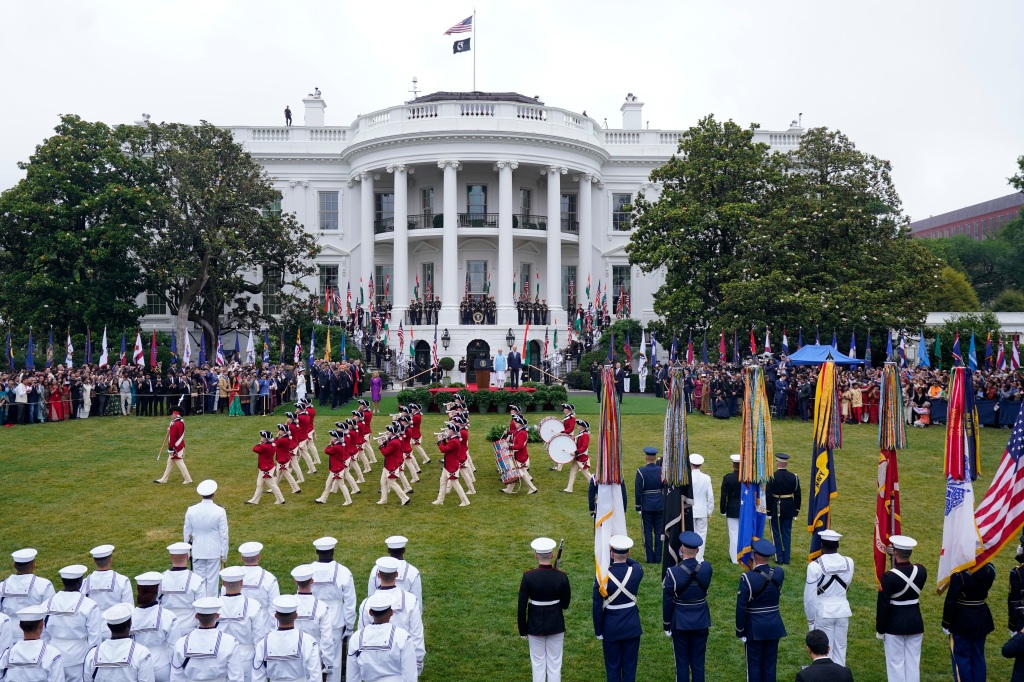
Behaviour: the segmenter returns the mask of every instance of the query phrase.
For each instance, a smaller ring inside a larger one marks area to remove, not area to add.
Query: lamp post
[[[515,341],[516,337],[510,327],[505,338],[507,346],[511,348]]]
[[[447,351],[449,347],[451,339],[448,328],[445,328],[442,334],[441,339],[442,345],[444,350]]]

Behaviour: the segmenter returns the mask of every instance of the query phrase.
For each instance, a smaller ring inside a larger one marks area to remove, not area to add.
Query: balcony
[[[561,232],[563,233],[577,235],[579,234],[579,228],[578,215],[574,212],[562,212],[561,217]]]
[[[513,228],[520,229],[546,231],[547,227],[547,216],[525,213],[513,214]]]
[[[394,217],[389,217],[391,218],[378,219],[374,221],[374,233],[377,234],[389,233],[394,231]]]
[[[407,224],[409,230],[426,229],[443,229],[443,214],[424,213],[426,214],[409,214]]]
[[[461,228],[497,228],[499,217],[498,213],[458,213],[458,226]]]

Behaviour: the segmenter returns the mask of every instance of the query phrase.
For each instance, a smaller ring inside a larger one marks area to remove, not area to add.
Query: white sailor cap
[[[301,582],[311,580],[314,574],[314,569],[312,565],[304,564],[295,567],[291,572],[293,579]]]
[[[694,452],[693,454],[690,454],[689,459],[690,464],[694,466],[699,466],[703,465],[705,460],[703,456]]]
[[[313,541],[314,548],[321,551],[325,551],[334,549],[338,541],[337,539],[329,536],[325,536]]]
[[[611,549],[617,552],[626,552],[634,546],[634,541],[627,536],[623,535],[613,535],[610,539],[609,544]]]
[[[191,544],[184,542],[174,542],[166,548],[168,552],[173,555],[179,555],[188,554],[191,550]]]
[[[105,558],[111,556],[115,549],[114,545],[108,544],[104,544],[93,548],[90,552],[91,556],[95,559]]]
[[[281,595],[273,599],[272,603],[275,612],[282,614],[295,613],[299,605],[298,599],[293,595]]]
[[[908,536],[902,535],[892,535],[890,538],[890,542],[895,549],[902,550],[912,550],[918,544],[916,540]]]
[[[739,454],[731,454],[730,457],[730,461],[734,463],[739,463],[741,458]]]
[[[838,542],[842,536],[841,534],[835,531],[830,529],[826,529],[818,533],[820,539],[824,541]]]
[[[133,608],[124,602],[118,603],[104,611],[102,615],[105,621],[110,625],[116,625],[128,621],[132,616],[133,612]]]
[[[261,543],[254,541],[244,543],[238,547],[238,551],[241,556],[247,558],[259,555],[263,548]]]
[[[162,574],[155,571],[149,571],[134,577],[138,586],[144,586],[160,585],[162,581]]]
[[[81,579],[89,569],[85,565],[75,564],[75,565],[71,565],[61,568],[59,572],[61,578],[66,579]]]
[[[195,491],[201,496],[206,497],[214,494],[218,488],[217,482],[211,479],[206,479],[199,483]]]
[[[11,555],[15,563],[25,563],[33,561],[36,557],[38,553],[36,549],[28,548],[14,551]]]
[[[385,539],[386,546],[390,549],[397,549],[406,548],[409,539],[400,535],[394,535]]]
[[[45,605],[41,604],[28,606],[17,611],[16,615],[19,620],[23,622],[33,622],[43,620],[47,615],[48,611]]]
[[[531,547],[537,554],[544,554],[553,552],[557,544],[552,538],[540,537],[531,542]]]
[[[367,606],[370,611],[381,612],[386,611],[392,608],[394,603],[395,598],[392,590],[378,590],[366,599]]]
[[[245,576],[245,571],[243,567],[239,566],[230,566],[223,569],[219,572],[220,577],[223,582],[242,582]]]
[[[223,605],[221,599],[217,597],[203,597],[193,602],[193,607],[198,615],[203,615],[218,614]]]
[[[375,561],[375,567],[379,572],[390,573],[397,573],[402,563],[396,558],[389,556],[384,556]]]

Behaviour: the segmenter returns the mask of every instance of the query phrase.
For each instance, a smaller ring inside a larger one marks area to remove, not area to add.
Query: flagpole
[[[472,26],[472,42],[474,45],[471,49],[473,56],[473,85],[472,90],[476,92],[476,52],[478,48],[478,43],[475,36],[476,22],[476,12],[474,7]]]

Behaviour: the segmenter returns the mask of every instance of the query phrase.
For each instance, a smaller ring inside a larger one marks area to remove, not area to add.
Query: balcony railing
[[[473,212],[469,213],[458,213],[458,224],[460,228],[497,228],[499,217],[497,213],[478,213]]]
[[[530,214],[521,214],[513,214],[513,227],[519,229],[541,230],[542,231],[547,229],[547,217],[542,215]]]
[[[578,235],[579,233],[579,226],[578,217],[575,212],[562,212],[561,217],[561,232],[564,233]]]
[[[408,229],[412,230],[419,229],[443,229],[443,214],[435,214],[427,213],[425,214],[410,214],[408,217]]]
[[[394,231],[394,217],[379,219],[374,221],[374,230],[375,234],[389,233]]]

